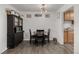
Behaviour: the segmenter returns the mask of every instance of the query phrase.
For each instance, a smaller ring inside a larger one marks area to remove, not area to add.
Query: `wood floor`
[[[30,45],[29,42],[25,41],[22,42],[22,43],[17,46],[17,47],[13,49],[9,49],[2,53],[3,54],[73,54],[73,46],[69,44],[61,45],[57,43],[58,44],[54,44],[52,40],[51,42],[44,45],[45,46],[38,45],[40,46]]]

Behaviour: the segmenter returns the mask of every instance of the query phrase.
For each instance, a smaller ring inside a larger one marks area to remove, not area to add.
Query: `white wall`
[[[14,9],[15,11],[16,9],[9,5],[4,4],[6,5],[0,4],[0,53],[1,53],[7,49],[7,21],[6,10],[5,12],[6,8]]]
[[[41,17],[37,17],[33,16],[36,14],[40,14],[40,12],[22,12],[23,15],[24,13],[24,22],[23,20],[24,24],[23,22],[23,28],[25,32],[24,33],[24,38],[25,40],[29,40],[30,36],[29,38],[30,34],[29,36],[29,29],[33,29],[31,30],[34,31],[37,29],[43,29],[47,31],[50,27],[51,30],[50,35],[50,40],[53,40],[53,37],[56,37],[59,41],[58,32],[59,32],[58,25],[58,20],[56,19],[57,17],[57,13],[55,12],[51,12],[47,13],[51,15],[50,16],[49,18],[45,18],[44,15]],[[26,15],[27,14],[31,14],[32,17],[31,18],[27,18]]]
[[[74,43],[74,53],[78,53],[79,55],[79,5],[75,5],[74,8],[75,16],[74,20],[75,18],[75,23],[74,28],[75,32],[74,33],[74,40],[75,38]]]

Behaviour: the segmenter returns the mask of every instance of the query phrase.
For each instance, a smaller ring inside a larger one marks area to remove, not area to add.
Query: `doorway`
[[[70,8],[64,12],[64,44],[69,44],[73,45],[74,43],[74,8],[72,7]]]

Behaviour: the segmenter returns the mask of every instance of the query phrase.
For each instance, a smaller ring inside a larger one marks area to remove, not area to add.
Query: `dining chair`
[[[50,41],[50,29],[48,29],[48,32],[46,36],[45,34],[45,39],[46,37],[45,41],[47,38],[48,44]]]
[[[34,40],[34,35],[32,35],[31,29],[29,29],[30,35],[30,44],[33,43],[34,43],[35,39]]]
[[[50,39],[50,29],[48,29],[48,43]]]
[[[43,36],[44,34],[44,30],[37,30],[37,35],[39,36]]]
[[[44,34],[44,30],[37,30],[36,38],[35,39],[36,44],[37,46],[40,42],[41,43],[43,47],[45,41]]]

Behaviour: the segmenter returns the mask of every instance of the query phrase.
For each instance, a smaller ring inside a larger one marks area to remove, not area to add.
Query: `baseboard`
[[[0,54],[1,54],[8,49],[6,47]]]
[[[30,39],[24,39],[24,41],[30,41]]]
[[[65,43],[63,42],[58,40],[58,42],[62,45]]]

